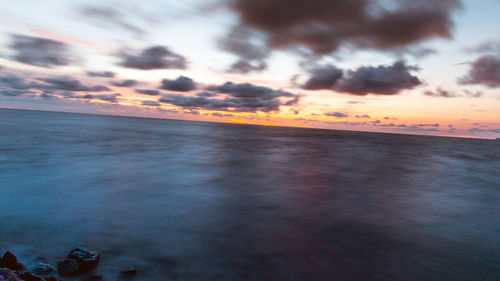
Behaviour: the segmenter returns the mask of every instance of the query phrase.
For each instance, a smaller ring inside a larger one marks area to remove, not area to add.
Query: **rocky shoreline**
[[[16,256],[10,251],[5,252],[0,259],[0,281],[63,281],[66,277],[72,280],[93,281],[99,281],[104,280],[102,276],[93,274],[93,272],[98,265],[101,255],[99,252],[77,247],[70,252],[66,259],[57,262],[57,269],[52,266],[47,260],[43,259],[28,270],[23,264],[19,262]],[[133,279],[137,274],[137,270],[131,269],[119,272],[119,276],[117,280],[126,280]]]

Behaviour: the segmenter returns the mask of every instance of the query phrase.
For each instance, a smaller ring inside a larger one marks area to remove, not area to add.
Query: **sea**
[[[116,280],[122,270],[137,269],[135,280],[257,281],[442,280],[500,280],[500,141],[489,140],[248,125],[0,109],[0,251],[11,250],[29,268],[42,257],[54,266],[75,247],[83,247],[101,252],[102,256],[94,273],[106,280]]]

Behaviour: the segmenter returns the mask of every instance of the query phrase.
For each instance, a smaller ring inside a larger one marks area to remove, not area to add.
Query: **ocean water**
[[[28,266],[33,256],[43,256],[54,264],[77,245],[100,251],[102,257],[96,273],[111,281],[121,269],[135,268],[140,270],[136,280],[252,280],[256,281],[279,280],[309,281],[350,280],[500,280],[500,141],[464,139],[210,123],[12,110],[0,110],[0,250],[12,249]]]

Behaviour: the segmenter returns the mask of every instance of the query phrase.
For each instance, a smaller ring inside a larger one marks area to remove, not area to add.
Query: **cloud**
[[[6,88],[21,90],[25,89],[29,89],[33,87],[32,83],[28,83],[22,78],[18,76],[10,74],[8,74],[4,76],[0,76],[0,86]]]
[[[343,121],[339,121],[333,122],[329,121],[324,123],[333,124],[339,124],[343,125],[354,126],[367,125],[367,123],[365,122],[357,122]],[[318,120],[316,120],[306,120],[304,121],[314,122]]]
[[[114,94],[96,95],[90,95],[91,100],[92,99],[96,99],[100,100],[114,103],[118,102],[118,101],[117,97],[122,95],[117,93],[116,93]]]
[[[122,11],[115,8],[98,6],[86,6],[80,8],[79,12],[84,16],[86,20],[90,19],[95,21],[98,25],[98,27],[102,28],[102,24],[126,30],[139,35],[144,33],[144,30],[143,30],[130,22],[130,15],[125,15]]]
[[[349,115],[345,113],[339,112],[333,112],[329,113],[325,113],[325,117],[326,116],[341,118],[345,118],[349,117]]]
[[[78,95],[72,92],[59,92],[54,95],[57,95],[67,99],[71,99],[92,100],[99,100],[108,102],[113,103],[117,103],[118,101],[117,97],[121,96],[122,95],[118,93],[112,94],[100,94],[102,95],[90,94]]]
[[[232,114],[227,114],[217,113],[218,112],[210,114],[213,116],[220,117],[234,117],[234,115]]]
[[[143,100],[142,105],[148,106],[152,106],[156,107],[161,105],[161,104],[155,101],[144,101]]]
[[[309,90],[332,89],[338,80],[342,78],[343,74],[343,70],[338,68],[334,66],[329,65],[313,69],[310,73],[311,75],[308,81],[306,81],[302,88]]]
[[[418,77],[412,75],[410,72],[418,69],[417,67],[406,65],[404,61],[399,61],[387,67],[386,65],[375,67],[361,67],[354,71],[348,71],[345,77],[339,80],[335,86],[334,90],[355,95],[365,95],[369,94],[384,95],[395,95],[406,89],[412,89],[422,83]]]
[[[451,38],[453,25],[452,14],[460,8],[460,0],[393,1],[371,0],[309,0],[231,0],[229,5],[239,16],[241,25],[264,32],[267,36],[267,44],[269,48],[284,48],[292,46],[304,46],[316,54],[328,54],[342,46],[371,49],[385,50],[400,48],[434,38]]]
[[[500,41],[498,40],[488,40],[471,47],[465,48],[465,51],[471,53],[500,53]]]
[[[300,95],[296,95],[282,90],[276,90],[266,87],[254,85],[249,83],[237,84],[230,82],[223,84],[210,86],[206,88],[209,91],[215,92],[226,97],[215,98],[211,98],[204,95],[198,96],[188,96],[169,94],[162,97],[158,102],[179,106],[188,109],[199,109],[223,111],[238,112],[264,112],[279,111],[281,106],[289,106],[294,105],[299,101]],[[287,97],[289,100],[282,100]]]
[[[110,71],[88,71],[86,72],[89,77],[98,77],[111,78],[115,77],[115,73]]]
[[[396,124],[392,123],[388,124],[380,124],[380,122],[378,123],[373,123],[373,126],[382,127],[392,127],[403,128],[407,128],[408,126],[404,124]]]
[[[474,98],[478,98],[483,96],[484,94],[484,92],[480,91],[474,91],[464,90],[464,93],[468,96]]]
[[[270,88],[247,83],[236,84],[231,82],[226,82],[225,84],[217,86],[210,86],[206,88],[207,90],[221,93],[228,94],[234,97],[243,98],[258,98],[266,100],[274,99],[278,97],[297,97],[294,94],[280,90],[274,90]]]
[[[467,131],[473,134],[478,133],[495,133],[500,134],[500,128],[492,129],[482,129],[476,128],[472,128]]]
[[[424,92],[424,95],[434,97],[440,97],[451,98],[458,97],[458,95],[452,92],[445,90],[441,88],[437,88],[435,91],[431,91],[429,90]]]
[[[131,87],[136,85],[139,83],[135,80],[131,79],[125,79],[127,80],[119,81],[114,81],[111,83],[113,86],[120,87]]]
[[[9,89],[2,89],[1,91],[0,89],[0,94],[4,96],[12,97],[24,95],[25,94],[30,92],[28,92],[23,90]]]
[[[92,100],[99,100],[114,103],[118,102],[118,97],[122,95],[118,93],[110,94],[95,94],[93,93],[109,91],[109,88],[101,85],[86,85],[75,79],[65,76],[45,78],[36,78],[31,81],[15,75],[9,74],[0,77],[0,95],[8,96],[12,97],[27,94],[33,94],[42,98],[62,98],[69,99]],[[76,94],[76,92],[87,92],[84,94]]]
[[[426,47],[421,47],[419,48],[410,48],[406,50],[404,50],[404,52],[411,56],[418,59],[427,57],[428,56],[435,54],[436,54],[439,52],[435,49],[434,49]]]
[[[364,66],[354,70],[344,71],[333,66],[325,66],[311,70],[311,76],[307,82],[301,88],[312,90],[327,89],[339,92],[362,96],[367,94],[384,95],[395,95],[406,89],[412,89],[422,83],[418,77],[411,74],[412,71],[417,71],[419,67],[407,65],[404,61],[398,61],[391,65],[383,65],[375,67],[371,66]]]
[[[432,124],[414,124],[411,126],[420,127],[440,127],[440,124],[438,123],[434,123]]]
[[[39,89],[44,90],[44,89],[49,90],[55,90],[74,91],[79,92],[77,91],[95,92],[110,91],[110,89],[104,86],[100,85],[84,85],[79,81],[69,77],[65,76],[60,77],[44,78],[37,78],[36,80],[42,81],[48,84],[42,84],[32,85],[35,86]]]
[[[255,42],[250,39],[255,35],[252,30],[241,25],[238,25],[233,27],[227,35],[219,39],[218,44],[219,48],[235,55],[238,57],[238,61],[232,64],[228,70],[228,72],[235,73],[246,74],[253,71],[256,72],[260,72],[268,68],[265,62],[269,54],[269,52],[265,44]]]
[[[122,53],[118,56],[123,60],[119,65],[124,67],[143,70],[162,69],[185,69],[187,65],[186,58],[178,54],[171,51],[165,46],[153,46],[143,50],[139,53],[134,55],[135,54]]]
[[[160,93],[161,92],[157,90],[143,89],[135,89],[135,92],[140,94],[151,95],[159,95]]]
[[[68,65],[73,61],[69,53],[68,47],[65,43],[50,39],[21,35],[13,35],[10,47],[15,53],[12,58],[17,61],[23,63],[41,67],[49,68]]]
[[[199,97],[214,97],[219,95],[217,93],[209,92],[200,92],[196,94]]]
[[[191,91],[197,89],[197,86],[195,82],[190,78],[183,76],[179,76],[177,79],[173,80],[167,79],[163,79],[161,84],[160,89],[168,90],[172,91],[185,92]]]
[[[470,64],[470,68],[468,74],[458,80],[458,83],[466,85],[469,84],[477,85],[478,84],[484,85],[491,88],[495,88],[500,87],[500,57],[495,56],[491,55],[486,55],[479,58],[475,61]]]
[[[266,69],[267,69],[267,64],[264,62],[260,62],[256,64],[255,63],[253,64],[247,61],[241,60],[240,60],[232,64],[228,70],[228,72],[232,73],[247,74],[251,72],[260,72]]]
[[[365,118],[369,119],[370,117],[371,116],[364,114],[366,115],[355,115],[356,118]]]

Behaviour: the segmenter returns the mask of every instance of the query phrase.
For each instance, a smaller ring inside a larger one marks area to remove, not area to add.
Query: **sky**
[[[175,119],[348,130],[483,138],[500,138],[500,35],[499,0],[351,0],[189,0],[181,1],[147,0],[142,1],[18,0],[0,2],[0,108],[8,108],[119,115]]]

